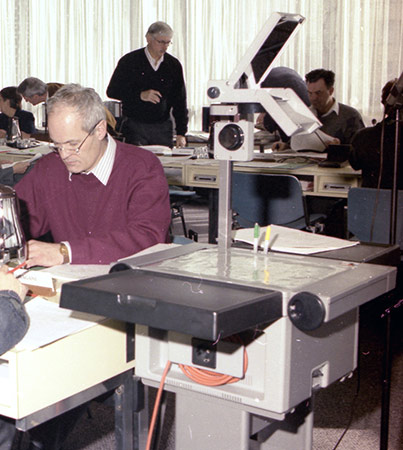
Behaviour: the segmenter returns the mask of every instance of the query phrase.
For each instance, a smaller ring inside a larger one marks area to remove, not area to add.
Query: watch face
[[[69,252],[67,246],[65,244],[61,243],[59,249],[60,252],[63,256],[63,263],[68,263],[69,261]]]

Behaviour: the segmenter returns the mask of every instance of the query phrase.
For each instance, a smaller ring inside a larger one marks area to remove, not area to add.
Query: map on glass
[[[229,252],[221,253],[216,247],[165,260],[147,267],[149,269],[186,275],[201,279],[205,278],[252,285],[262,287],[269,287],[273,289],[285,289],[295,291],[300,291],[310,285],[347,270],[351,270],[352,265],[344,262],[321,259],[310,257],[298,257],[294,255],[292,258],[282,255],[270,253],[266,256],[261,252],[257,254],[250,250],[238,249],[233,249]]]

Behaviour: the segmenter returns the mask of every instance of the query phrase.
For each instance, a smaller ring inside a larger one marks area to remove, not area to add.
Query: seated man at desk
[[[333,96],[334,91],[335,75],[333,71],[322,69],[316,69],[306,74],[305,78],[307,85],[308,93],[311,104],[310,108],[322,123],[320,131],[326,135],[323,139],[325,144],[350,144],[352,138],[356,131],[365,127],[360,113],[352,107],[338,102]]]
[[[324,150],[330,144],[350,144],[352,138],[356,131],[365,127],[360,113],[355,109],[347,105],[338,102],[333,96],[334,91],[335,75],[333,71],[322,69],[316,69],[306,74],[305,78],[309,104],[301,97],[311,110],[319,119],[322,123],[322,127],[317,131],[308,135],[297,135],[292,137],[290,144],[282,135],[282,142],[277,142],[273,144],[273,149],[278,150],[282,150],[290,147],[296,150],[302,149],[309,150]]]
[[[50,266],[71,262],[75,264],[107,264],[161,242],[166,242],[170,223],[170,210],[168,186],[162,166],[157,157],[150,152],[115,140],[107,134],[105,108],[98,94],[93,89],[71,84],[66,85],[48,100],[48,115],[49,131],[54,152],[43,157],[35,166],[15,187],[22,209],[21,220],[27,238],[38,238],[50,232],[55,243],[29,240],[27,266]]]
[[[18,119],[18,122],[21,133],[21,137],[25,139],[30,138],[32,134],[36,133],[35,120],[32,113],[21,109],[22,100],[22,96],[17,92],[17,88],[14,86],[4,87],[0,92],[0,138],[4,138],[9,137],[11,125],[11,121],[14,117]]]
[[[28,329],[29,319],[21,300],[25,297],[27,288],[20,283],[12,274],[7,274],[8,266],[2,266],[0,270],[0,356],[13,347],[22,339]],[[9,450],[11,449],[15,433],[15,426],[14,421],[3,418],[0,418],[0,450]]]
[[[36,137],[41,140],[49,141],[47,130],[48,126],[47,119],[47,101],[65,84],[54,82],[46,83],[35,77],[28,77],[21,82],[17,89],[20,94],[24,97],[25,101],[35,106],[42,103],[45,104],[46,111],[44,119],[45,132],[39,133]],[[108,132],[113,133],[115,130],[116,120],[110,111],[105,107],[107,118],[106,116],[108,127]]]

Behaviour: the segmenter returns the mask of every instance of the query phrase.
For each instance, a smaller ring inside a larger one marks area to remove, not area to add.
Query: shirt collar
[[[155,61],[155,60],[150,53],[147,47],[145,47],[145,53],[150,64],[155,71],[157,71],[164,59],[164,55],[162,55],[160,59],[157,61]]]
[[[82,175],[88,175],[92,173],[102,184],[106,186],[113,168],[116,152],[116,142],[108,133],[108,142],[107,147],[103,155],[100,160],[95,167],[91,170],[87,172],[83,172]],[[69,178],[71,182],[72,173],[69,173]]]
[[[329,115],[333,112],[335,112],[337,116],[338,114],[339,116],[339,104],[337,100],[335,99],[334,98],[334,102],[329,111],[319,117],[325,117]],[[318,117],[318,112],[311,104],[310,108],[313,113]]]

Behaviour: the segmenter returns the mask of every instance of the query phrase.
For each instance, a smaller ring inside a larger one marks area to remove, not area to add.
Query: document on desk
[[[27,333],[23,339],[16,345],[15,349],[20,351],[25,350],[33,350],[44,346],[70,335],[91,327],[104,320],[104,317],[60,308],[58,304],[46,300],[40,297],[36,297],[25,304],[30,321],[30,325]]]
[[[36,153],[35,155],[26,159],[20,160],[21,161],[16,161],[11,163],[7,163],[1,164],[1,168],[4,169],[11,167],[20,162],[28,162],[30,163],[35,161],[43,156],[41,153]]]
[[[321,151],[325,151],[326,147],[326,143],[335,139],[334,137],[327,134],[320,130],[316,130],[315,132],[307,134],[303,134],[303,133],[292,136],[290,142],[291,149],[298,151],[299,150],[305,150],[307,149]]]
[[[78,280],[108,274],[110,267],[109,265],[89,264],[64,264],[42,269],[41,272],[46,273],[51,275],[53,279],[58,280],[65,282]]]
[[[276,225],[271,225],[271,229],[269,245],[269,249],[273,251],[298,254],[307,255],[327,251],[350,247],[358,244],[358,241],[350,241],[313,233],[303,231]],[[254,228],[244,229],[234,230],[232,233],[234,240],[248,243],[253,245],[254,239]],[[263,248],[267,227],[260,228],[259,247]]]

